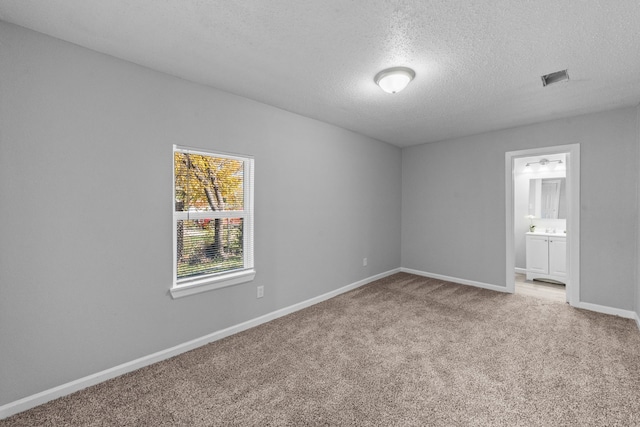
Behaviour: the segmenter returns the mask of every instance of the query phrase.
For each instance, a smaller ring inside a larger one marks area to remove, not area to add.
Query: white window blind
[[[235,284],[253,279],[253,183],[253,159],[249,157],[209,152],[174,146],[174,283],[171,294],[175,297]]]

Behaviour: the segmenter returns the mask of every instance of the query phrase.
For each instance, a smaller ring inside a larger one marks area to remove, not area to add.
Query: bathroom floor
[[[556,301],[566,302],[566,291],[564,285],[556,284],[540,281],[532,281],[526,280],[526,275],[524,274],[516,273],[515,278],[515,293],[518,294],[531,296],[539,298],[555,300]]]

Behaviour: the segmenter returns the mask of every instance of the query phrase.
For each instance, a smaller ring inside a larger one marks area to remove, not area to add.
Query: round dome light
[[[394,67],[380,71],[374,78],[375,83],[381,87],[386,93],[397,93],[404,89],[415,76],[415,72],[411,69],[406,67]]]

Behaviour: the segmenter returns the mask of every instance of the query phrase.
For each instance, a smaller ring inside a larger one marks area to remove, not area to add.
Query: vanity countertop
[[[532,235],[547,236],[562,237],[566,237],[566,232],[563,230],[564,231],[553,233],[542,231],[526,232],[527,235]]]

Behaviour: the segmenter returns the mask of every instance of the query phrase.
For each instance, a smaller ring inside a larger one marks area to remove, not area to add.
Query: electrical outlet
[[[363,258],[363,266],[367,266],[368,262],[367,258]]]
[[[262,298],[264,295],[264,286],[258,286],[257,289],[257,298]]]

